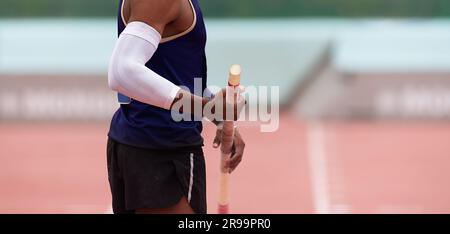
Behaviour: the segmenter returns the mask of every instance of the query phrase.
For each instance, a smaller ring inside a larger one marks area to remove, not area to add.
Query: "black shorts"
[[[107,146],[107,155],[108,177],[112,194],[113,209],[114,213],[134,213],[136,209],[151,208],[165,208],[170,207],[178,203],[184,195],[187,198],[194,212],[201,214],[207,213],[206,198],[206,183],[205,162],[203,152],[201,146],[169,150],[158,150],[139,148],[122,144],[109,138]]]

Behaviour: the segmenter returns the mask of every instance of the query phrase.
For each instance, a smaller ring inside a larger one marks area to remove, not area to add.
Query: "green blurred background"
[[[207,17],[309,17],[313,16],[322,17],[446,17],[450,16],[450,0],[202,0],[201,3],[204,9],[204,12]],[[117,1],[113,0],[3,0],[0,3],[0,17],[42,17],[51,16],[74,17],[104,17],[113,16],[116,10]]]

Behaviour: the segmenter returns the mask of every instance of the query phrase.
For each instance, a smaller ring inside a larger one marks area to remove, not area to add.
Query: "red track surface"
[[[308,154],[309,125],[285,113],[281,118],[280,130],[275,133],[260,133],[257,125],[241,123],[240,129],[247,142],[246,154],[242,166],[232,175],[231,194],[231,213],[313,213],[319,196],[313,192],[312,186],[324,186],[329,200],[323,201],[328,204],[330,212],[355,212],[359,213],[402,212],[450,213],[450,189],[448,182],[450,175],[450,123],[326,123],[320,125],[323,130],[321,141],[326,160],[326,164],[310,166]],[[5,124],[0,124],[0,213],[108,213],[111,198],[107,181],[105,148],[107,124]],[[207,123],[205,130],[208,187],[208,204],[210,213],[216,212],[217,182],[218,178],[219,152],[211,147],[215,128]],[[317,180],[311,178],[313,167],[321,167],[328,173],[324,183],[314,184]]]

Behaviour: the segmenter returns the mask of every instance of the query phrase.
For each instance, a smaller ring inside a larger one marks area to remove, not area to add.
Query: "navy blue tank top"
[[[168,149],[198,146],[203,146],[203,139],[201,135],[202,129],[202,125],[201,121],[185,121],[177,122],[172,119],[170,111],[153,106],[133,100],[128,105],[121,105],[112,118],[110,129],[108,136],[113,139],[121,143],[133,146],[155,149]],[[150,69],[178,86],[184,86],[189,88],[191,92],[194,92],[194,78],[202,78],[202,90],[206,88],[207,73],[205,47],[207,38],[206,34],[206,30],[198,0],[190,0],[194,11],[196,20],[190,30],[168,41],[162,41],[152,58],[147,62],[146,66]],[[118,23],[118,31],[119,35],[126,28],[122,15],[122,10],[119,6]],[[120,0],[120,7],[124,1]]]

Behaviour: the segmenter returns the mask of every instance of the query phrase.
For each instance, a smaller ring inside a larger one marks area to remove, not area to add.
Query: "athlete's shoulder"
[[[179,17],[181,10],[182,0],[129,0],[130,8],[130,21],[140,21],[148,24],[154,27],[158,30],[163,30],[166,25],[174,21]]]
[[[138,4],[139,4],[144,7],[146,6],[161,9],[165,9],[167,10],[173,7],[175,7],[181,5],[181,1],[183,0],[130,0],[130,3],[135,5]]]

